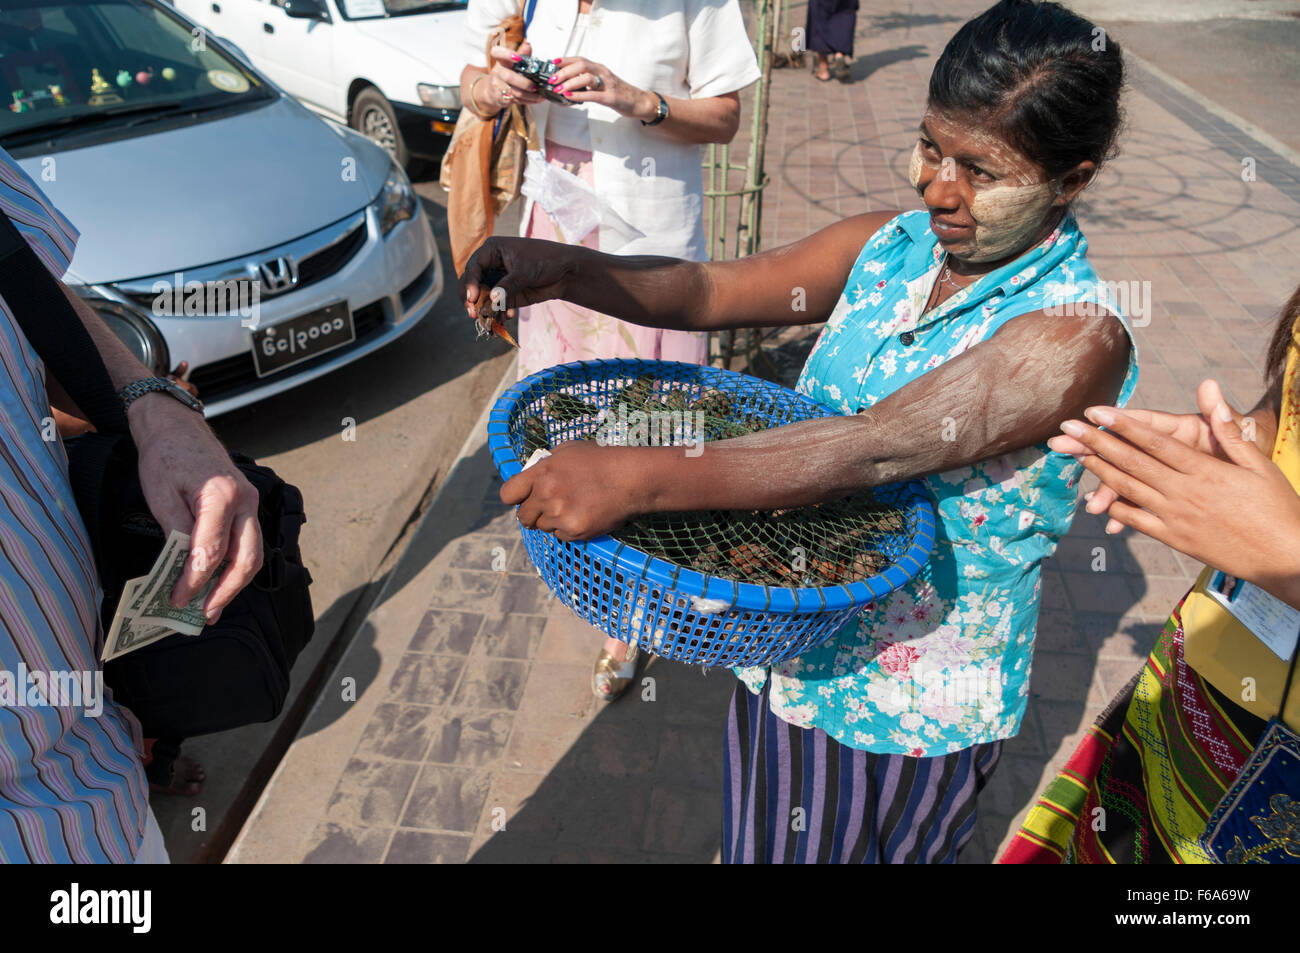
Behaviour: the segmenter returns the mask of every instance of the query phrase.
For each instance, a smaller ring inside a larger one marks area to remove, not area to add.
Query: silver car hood
[[[360,136],[323,120],[295,102],[279,95],[275,101],[242,113],[181,128],[55,153],[52,167],[43,155],[19,162],[81,234],[69,276],[85,283],[102,283],[170,273],[257,252],[312,232],[365,206],[377,195],[391,165],[387,153]]]

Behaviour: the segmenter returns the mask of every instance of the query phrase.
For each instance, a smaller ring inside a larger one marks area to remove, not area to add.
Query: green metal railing
[[[753,3],[754,45],[761,71],[753,96],[748,157],[744,162],[733,162],[730,144],[709,144],[704,162],[704,225],[709,256],[714,260],[742,257],[756,253],[760,249],[763,191],[771,181],[764,168],[773,50],[781,31],[783,0],[757,0]],[[738,349],[752,366],[759,353],[760,337],[756,329],[744,329],[738,332],[727,330],[711,335],[710,362],[729,368]],[[735,178],[743,179],[738,186],[731,185]]]

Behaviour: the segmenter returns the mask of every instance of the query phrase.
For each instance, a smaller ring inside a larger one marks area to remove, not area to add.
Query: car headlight
[[[459,109],[461,105],[459,86],[441,86],[421,83],[417,85],[417,94],[421,103],[426,107],[453,110]]]
[[[170,356],[162,334],[149,318],[128,306],[100,296],[88,289],[77,289],[79,293],[129,351],[156,374],[165,375],[170,368]]]
[[[395,164],[392,164],[380,193],[374,203],[378,211],[382,235],[386,236],[399,223],[414,217],[417,206],[418,199],[405,172]]]

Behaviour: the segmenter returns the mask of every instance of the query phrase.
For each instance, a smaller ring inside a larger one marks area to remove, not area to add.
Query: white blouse
[[[586,103],[574,103],[567,107],[548,109],[546,141],[575,149],[591,151],[590,127]],[[591,14],[580,13],[573,33],[563,55],[567,57],[585,56],[593,59],[585,44]]]
[[[706,98],[738,91],[761,76],[737,0],[594,0],[581,55],[606,66],[627,83],[673,98]],[[589,102],[585,107],[589,128],[595,190],[618,215],[644,235],[624,244],[606,228],[600,229],[600,248],[622,254],[658,254],[700,260],[707,255],[703,229],[703,146],[682,142],[657,127],[648,127],[603,105]],[[578,23],[578,0],[539,0],[527,34],[535,56],[554,58],[565,55]],[[482,66],[489,34],[502,19],[519,11],[519,0],[469,0],[463,43],[465,62]],[[572,109],[544,102],[531,107],[543,144],[552,110]],[[525,207],[520,229],[526,229],[531,213],[531,201]]]

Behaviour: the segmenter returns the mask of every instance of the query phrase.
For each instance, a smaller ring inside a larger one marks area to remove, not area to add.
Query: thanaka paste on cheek
[[[978,193],[968,209],[976,224],[972,250],[961,255],[964,260],[974,262],[996,261],[1023,250],[1042,227],[1057,191],[1050,182],[1031,185],[995,187]]]
[[[1056,191],[1052,184],[1033,182],[1036,175],[1029,160],[997,137],[984,130],[933,112],[927,112],[925,121],[943,137],[965,141],[966,147],[983,156],[1005,180],[1019,184],[998,186],[977,191],[967,210],[975,225],[973,235],[964,241],[950,242],[946,246],[953,255],[963,261],[978,263],[1000,260],[1023,250],[1032,242],[1048,216]],[[914,188],[918,188],[924,161],[917,142],[908,172]]]
[[[908,177],[912,188],[919,191],[919,187],[921,172],[924,166],[920,143],[919,142],[914,145],[909,164]]]

